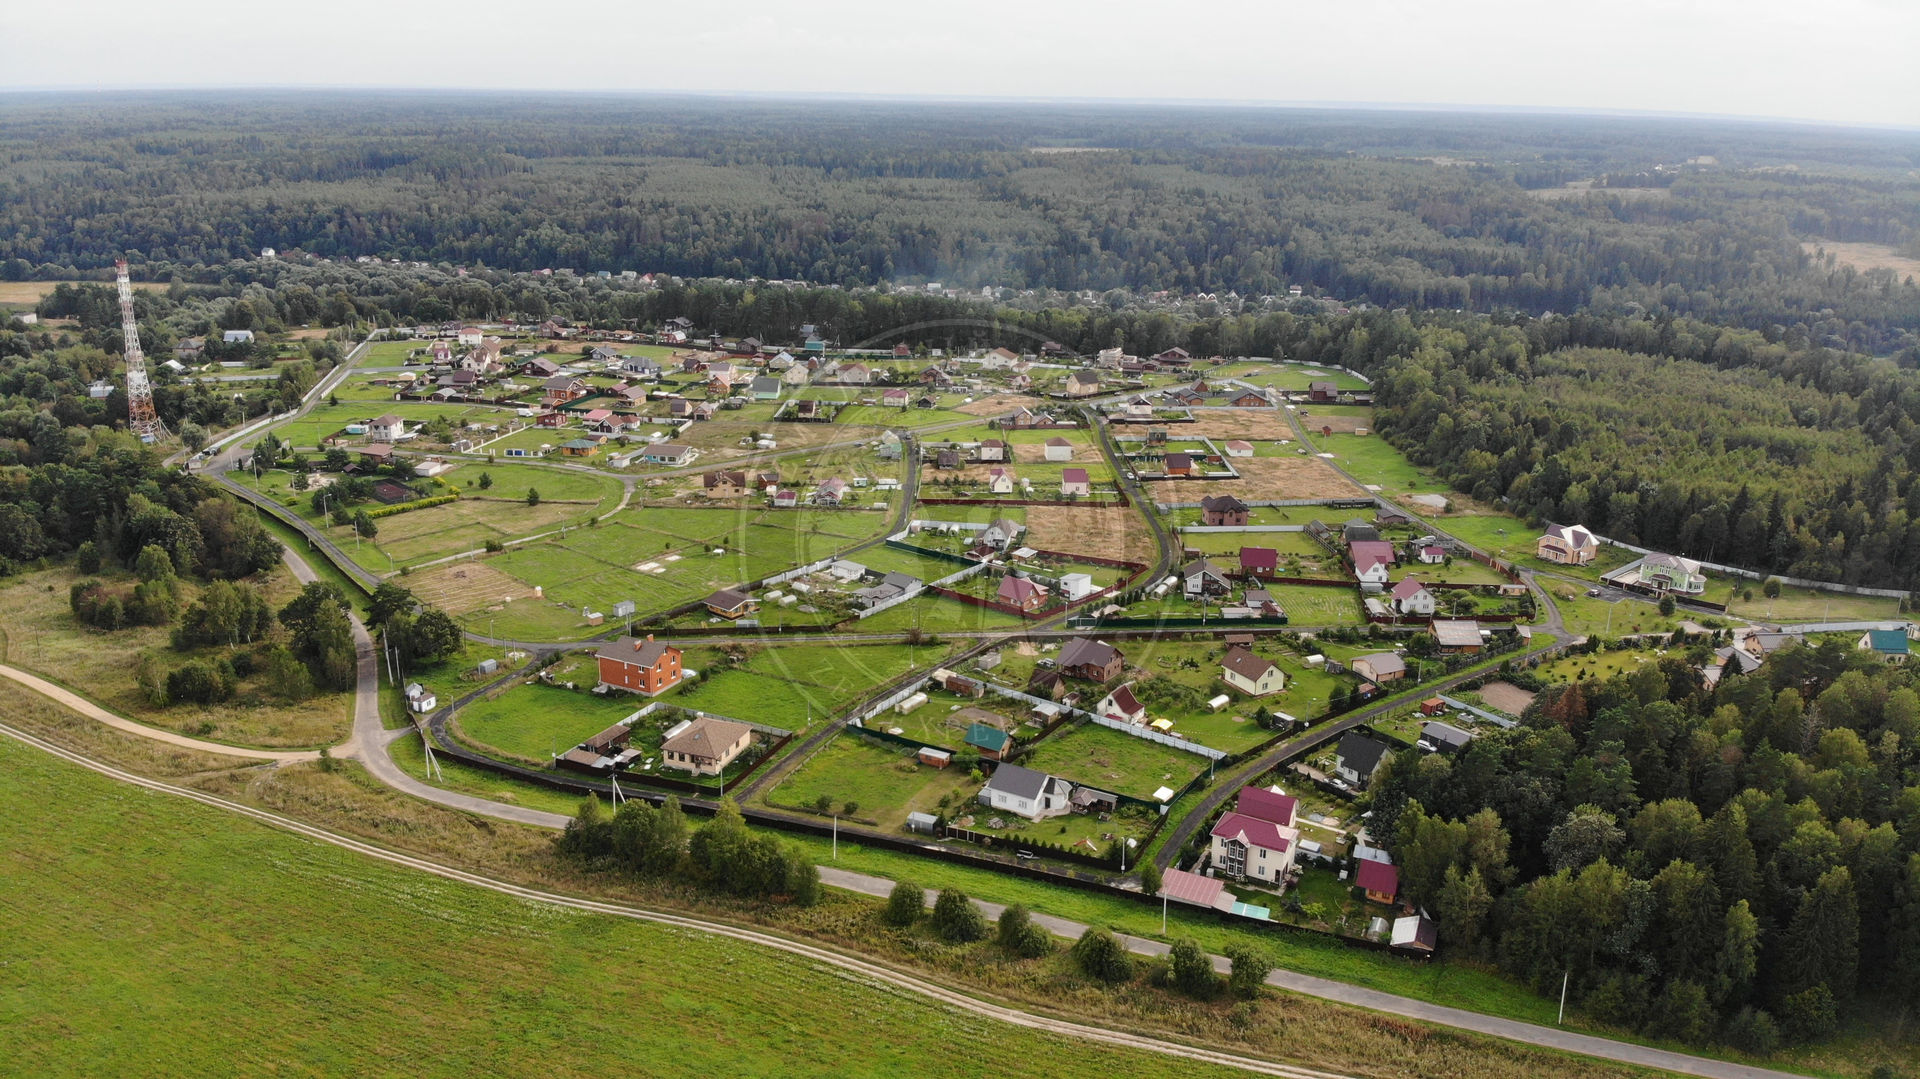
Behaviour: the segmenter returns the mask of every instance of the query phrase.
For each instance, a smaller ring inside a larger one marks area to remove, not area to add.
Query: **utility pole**
[[[1556,1025],[1564,1025],[1564,1014],[1568,985],[1570,978],[1570,967],[1563,975],[1563,986],[1559,1004],[1559,1012]]]

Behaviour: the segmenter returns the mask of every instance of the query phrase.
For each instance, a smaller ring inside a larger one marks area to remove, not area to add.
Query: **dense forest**
[[[1353,303],[1488,311],[1680,314],[1736,326],[1810,325],[1822,343],[1884,353],[1909,345],[1920,318],[1920,287],[1888,270],[1858,271],[1803,251],[1802,241],[1869,242],[1912,253],[1920,239],[1920,145],[1900,134],[1671,120],[1153,108],[709,101],[655,97],[208,95],[14,98],[0,143],[0,274],[67,278],[128,254],[154,279],[212,280],[220,265],[270,247],[332,257],[361,255],[526,270],[550,267],[863,285],[936,281],[951,287],[1273,295],[1294,284]]]
[[[1450,952],[1492,960],[1545,993],[1569,984],[1570,998],[1601,1020],[1687,1041],[1725,1040],[1755,1052],[1826,1035],[1869,1000],[1897,1025],[1908,1013],[1920,984],[1920,706],[1909,670],[1882,665],[1838,640],[1777,651],[1758,674],[1729,676],[1707,691],[1683,649],[1608,681],[1577,681],[1541,692],[1517,730],[1482,732],[1457,756],[1403,752],[1377,777],[1370,794],[1372,832],[1398,854],[1407,897],[1434,912]]]

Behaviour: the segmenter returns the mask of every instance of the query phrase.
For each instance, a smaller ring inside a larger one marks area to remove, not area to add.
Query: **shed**
[[[952,761],[952,751],[933,747],[922,746],[917,754],[917,759],[922,763],[937,768],[946,768]]]
[[[921,812],[912,812],[907,815],[906,822],[907,827],[911,831],[927,834],[931,834],[936,830],[938,823],[938,818],[933,815]]]

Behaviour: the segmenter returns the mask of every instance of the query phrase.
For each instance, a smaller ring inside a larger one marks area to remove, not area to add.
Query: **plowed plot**
[[[958,406],[951,410],[974,416],[997,416],[1012,412],[1021,407],[1027,407],[1037,410],[1048,403],[1041,398],[1019,395],[992,395],[964,405]]]
[[[1150,489],[1156,499],[1195,503],[1205,497],[1228,494],[1247,501],[1356,497],[1364,496],[1365,492],[1344,477],[1323,459],[1310,455],[1289,457],[1251,458],[1234,459],[1234,467],[1243,473],[1240,480],[1185,481],[1154,485]]]
[[[533,595],[531,586],[482,562],[460,562],[411,575],[406,579],[408,588],[423,602],[457,615],[467,614],[501,604],[506,597],[523,598]]]
[[[1195,422],[1190,425],[1176,425],[1180,435],[1190,434],[1219,439],[1271,440],[1296,438],[1296,433],[1283,415],[1269,409],[1245,409],[1228,411],[1201,411],[1195,413]]]
[[[1074,507],[1030,506],[1027,512],[1028,531],[1023,542],[1035,548],[1152,564],[1157,553],[1151,532],[1137,510],[1130,507]]]
[[[1311,435],[1330,431],[1334,433],[1352,433],[1357,430],[1370,428],[1372,424],[1371,416],[1351,415],[1322,415],[1314,414],[1301,421]]]

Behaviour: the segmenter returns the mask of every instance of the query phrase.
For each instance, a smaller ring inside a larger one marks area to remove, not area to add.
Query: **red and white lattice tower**
[[[155,410],[151,388],[139,340],[127,263],[123,260],[116,260],[119,301],[122,315],[129,414],[129,429],[145,443],[153,443],[165,437],[167,433]]]

